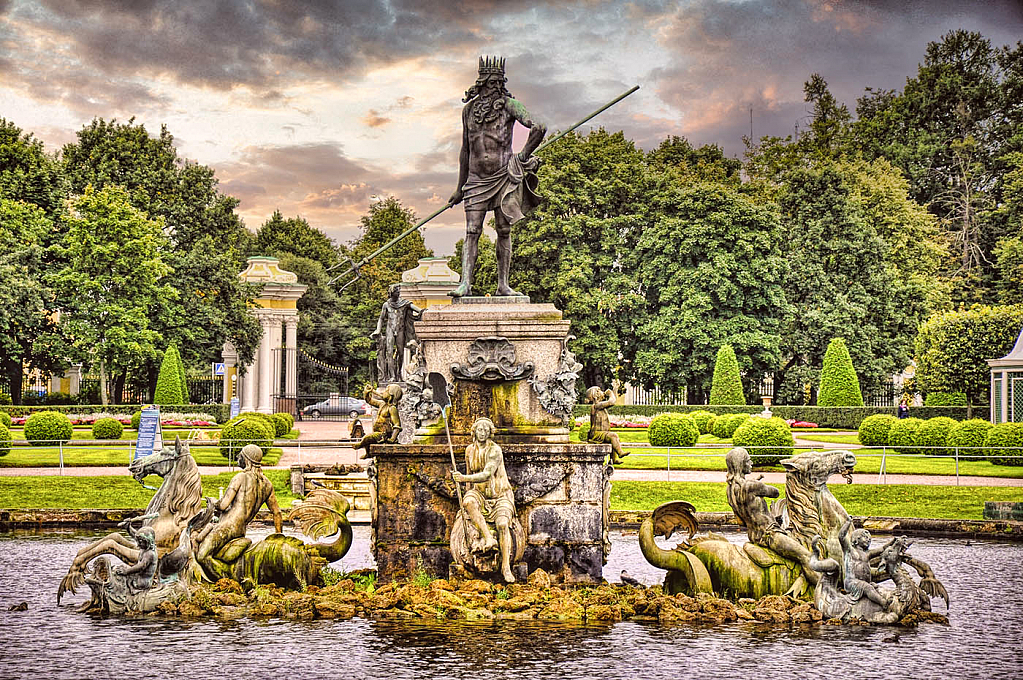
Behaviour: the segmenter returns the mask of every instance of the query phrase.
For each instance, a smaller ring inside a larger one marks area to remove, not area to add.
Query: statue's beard
[[[477,124],[490,123],[497,119],[501,111],[504,107],[504,98],[497,92],[492,91],[488,93],[481,93],[477,98],[473,105],[472,111],[473,119]]]

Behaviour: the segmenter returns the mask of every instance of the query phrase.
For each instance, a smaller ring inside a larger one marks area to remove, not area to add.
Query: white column
[[[255,410],[262,413],[268,413],[272,412],[270,401],[271,350],[271,331],[269,321],[266,317],[261,316],[260,321],[262,328],[262,335],[259,346],[257,363],[258,367],[257,403]]]
[[[297,332],[298,316],[293,316],[285,318],[285,351],[286,355],[285,392],[287,396],[292,398],[297,396]]]
[[[241,387],[241,402],[240,406],[243,411],[251,411],[255,410],[256,403],[256,389],[258,360],[258,356],[255,361],[247,367],[245,375],[240,377]]]
[[[281,362],[281,350],[283,343],[283,317],[275,315],[270,318],[271,338],[271,387],[270,392],[271,396],[281,394],[282,371]],[[275,406],[271,399],[271,407]]]

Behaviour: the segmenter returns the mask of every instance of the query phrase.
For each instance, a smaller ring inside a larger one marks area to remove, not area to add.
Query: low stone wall
[[[523,559],[530,573],[539,568],[553,575],[557,581],[599,583],[602,577],[603,547],[602,539],[604,460],[611,448],[603,444],[502,444],[505,465],[511,484],[516,490],[516,514],[528,539]],[[448,540],[458,507],[450,477],[451,461],[448,447],[440,445],[378,445],[371,448],[377,467],[375,538],[374,549],[380,582],[410,579],[419,569],[436,578],[447,577],[452,560]],[[456,459],[464,466],[464,454],[456,451]]]

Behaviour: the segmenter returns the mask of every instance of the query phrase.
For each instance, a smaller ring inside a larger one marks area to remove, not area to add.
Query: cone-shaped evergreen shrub
[[[834,338],[830,342],[824,356],[817,405],[823,407],[837,407],[860,406],[864,405],[861,389],[844,338]]]
[[[718,350],[712,381],[712,385],[709,403],[713,405],[746,405],[745,398],[738,363],[733,348],[729,345],[724,345]]]
[[[159,371],[156,389],[154,395],[154,404],[165,405],[180,404],[184,403],[181,391],[181,377],[178,371],[179,362],[178,353],[175,346],[171,345],[166,349]]]
[[[180,353],[175,350],[177,357],[177,365],[179,380],[181,399],[180,404],[189,404],[190,402],[189,394],[187,384],[187,379],[183,363]]]

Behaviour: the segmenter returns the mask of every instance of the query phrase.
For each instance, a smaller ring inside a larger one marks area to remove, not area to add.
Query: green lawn
[[[115,446],[91,446],[75,448],[64,447],[64,467],[89,467],[126,466],[130,463],[129,448],[123,445]],[[0,457],[0,467],[60,467],[60,448],[53,447],[14,446],[6,456]],[[190,451],[199,466],[227,466],[228,462],[216,446],[193,446]],[[264,457],[263,464],[269,466],[274,465],[280,460],[283,450],[277,446],[270,449]]]
[[[832,484],[830,489],[851,515],[959,519],[982,519],[984,501],[1006,501],[1023,502],[1023,487],[918,486],[912,485]],[[693,504],[698,511],[731,511],[725,500],[725,483],[703,483],[614,481],[612,487],[611,506],[613,510],[652,510],[662,503],[673,500],[685,500]],[[784,486],[775,484],[784,496]]]
[[[950,458],[937,458],[918,455],[894,455],[890,450],[885,458],[885,470],[891,474],[956,475],[955,460]],[[697,453],[703,455],[682,455],[681,449],[671,455],[671,470],[702,470],[725,471],[724,455],[727,449],[685,449],[687,453]],[[996,465],[988,461],[962,457],[959,462],[959,475],[964,476],[984,476],[1010,478],[1023,478],[1023,466],[1010,466]],[[618,467],[626,469],[666,469],[668,462],[665,448],[624,448],[629,454]],[[853,451],[857,457],[856,473],[875,474],[880,473],[882,458],[881,449],[863,449]],[[782,472],[782,466],[773,466],[759,469]]]
[[[800,439],[808,441],[831,443],[852,444],[859,444],[858,435],[854,434],[830,435],[805,434],[801,432],[793,432]]]
[[[135,508],[144,509],[155,492],[145,489],[127,474],[122,476],[77,477],[43,476],[15,477],[0,477],[0,505],[5,509],[29,508],[34,509],[60,508],[65,509],[114,509]],[[278,500],[282,507],[289,507],[295,498],[290,489],[290,470],[265,470],[266,475],[273,483]],[[202,477],[204,496],[217,497],[221,486],[226,487],[238,470]],[[151,486],[158,486],[162,480],[157,476],[150,476],[144,481]]]

